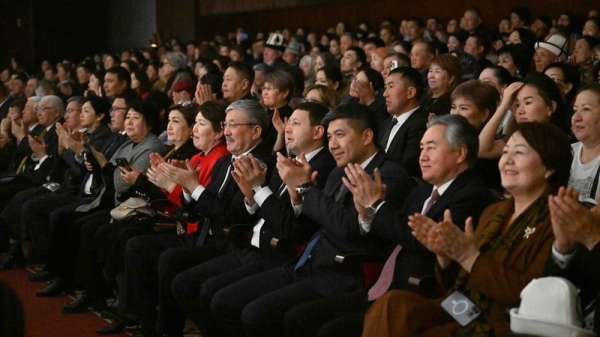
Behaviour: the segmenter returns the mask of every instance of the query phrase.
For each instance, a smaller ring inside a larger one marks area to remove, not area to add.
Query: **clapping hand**
[[[185,168],[178,167],[172,163],[161,163],[158,167],[169,179],[182,187],[186,193],[190,194],[200,185],[198,181],[198,172],[192,166],[189,160],[185,160]]]
[[[597,205],[589,209],[581,205],[579,201],[579,194],[571,187],[561,187],[556,196],[549,196],[549,206],[553,230],[555,237],[554,247],[560,254],[567,254],[571,253],[575,250],[577,242],[581,243],[589,250],[593,249],[600,240],[600,209]]]

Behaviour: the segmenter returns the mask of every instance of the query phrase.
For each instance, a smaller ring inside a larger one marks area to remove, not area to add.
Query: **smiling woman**
[[[596,203],[595,201],[600,194],[598,176],[600,173],[600,84],[591,84],[584,87],[577,96],[574,107],[574,113],[571,120],[573,132],[579,142],[572,144],[574,156],[571,168],[571,176],[569,181],[569,185],[574,187],[579,193],[580,201]]]

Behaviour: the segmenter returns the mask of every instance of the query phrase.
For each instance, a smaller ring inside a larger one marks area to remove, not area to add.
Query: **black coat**
[[[297,272],[307,272],[314,290],[323,296],[327,297],[337,293],[350,291],[356,287],[358,281],[355,274],[347,270],[342,270],[334,260],[336,255],[352,253],[384,253],[387,246],[379,236],[373,234],[361,235],[358,220],[358,214],[355,208],[352,195],[345,187],[339,201],[335,201],[335,195],[342,182],[342,178],[345,174],[343,168],[337,167],[330,175],[324,188],[313,187],[307,193],[304,199],[303,213],[319,223],[321,228],[315,235],[322,236],[313,249],[306,265]],[[398,164],[386,157],[384,150],[379,150],[364,170],[371,175],[376,167],[380,171],[383,183],[387,186],[386,200],[395,205],[401,205],[414,185],[412,179]],[[290,264],[289,268],[295,267]]]
[[[412,230],[408,225],[408,216],[422,212],[426,200],[431,196],[433,185],[427,183],[423,183],[413,190],[401,210],[392,204],[385,203],[378,210],[372,222],[372,232],[403,247],[396,259],[392,289],[406,289],[408,285],[408,278],[412,276],[419,277],[425,275],[432,275],[434,271],[435,255],[413,237]],[[471,170],[466,170],[457,176],[447,189],[432,206],[426,214],[430,218],[437,222],[442,222],[445,209],[451,210],[453,222],[458,226],[464,229],[465,220],[469,217],[473,217],[473,223],[477,224],[480,216],[484,209],[494,201],[492,194],[482,180]]]
[[[390,157],[400,163],[409,174],[411,176],[420,178],[422,176],[419,163],[420,149],[420,142],[427,127],[428,117],[427,113],[421,106],[406,120],[395,135],[386,153]],[[387,132],[391,127],[391,122],[392,118],[390,116],[382,125],[380,132],[380,143],[383,149],[387,147],[388,139],[384,139]]]

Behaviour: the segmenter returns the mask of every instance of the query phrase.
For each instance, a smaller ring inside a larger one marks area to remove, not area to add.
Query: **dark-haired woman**
[[[478,158],[499,158],[506,143],[506,135],[510,134],[510,129],[516,124],[527,122],[551,123],[562,129],[565,133],[569,133],[567,110],[559,90],[553,80],[542,74],[532,73],[522,82],[516,82],[505,88],[502,100],[493,116],[480,133],[480,144]],[[503,118],[515,101],[516,109],[504,130],[504,136],[496,140],[496,133]]]
[[[140,69],[131,72],[131,87],[135,92],[139,94],[142,99],[147,99],[148,95],[152,89],[152,85],[150,81],[146,72]]]
[[[461,74],[462,76],[460,64],[457,58],[449,54],[443,54],[434,57],[431,63],[427,77],[429,87],[429,91],[422,99],[421,105],[428,113],[440,116],[449,113],[451,104],[450,99],[450,93],[460,84]]]

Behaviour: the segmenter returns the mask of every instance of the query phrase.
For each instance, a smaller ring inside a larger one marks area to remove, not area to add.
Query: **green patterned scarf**
[[[483,229],[478,232],[476,240],[479,251],[483,254],[491,254],[500,265],[507,259],[513,248],[523,237],[523,234],[528,226],[534,227],[549,216],[549,210],[547,202],[548,198],[547,194],[544,194],[535,201],[521,214],[516,218],[505,233],[502,232],[503,227],[513,214],[514,210],[514,200],[512,199],[502,204],[497,213],[492,216]],[[464,327],[460,327],[453,331],[452,335],[457,337],[468,336],[494,336],[494,330],[489,319],[490,313],[490,299],[486,296],[474,290],[468,290],[465,294],[482,312],[480,316],[470,324]],[[455,289],[459,290],[463,290],[468,280],[469,274],[466,270],[461,269],[455,283]]]

